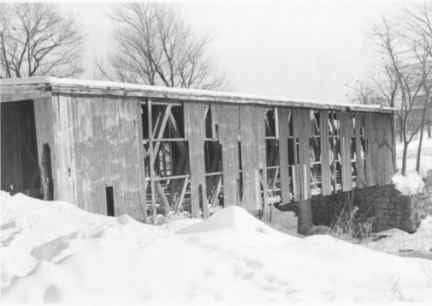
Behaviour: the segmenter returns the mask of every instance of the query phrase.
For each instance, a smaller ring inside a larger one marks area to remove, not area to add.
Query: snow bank
[[[377,236],[384,237],[376,241],[366,242],[368,247],[386,252],[398,254],[409,251],[416,252],[420,252],[424,254],[429,254],[430,258],[432,258],[432,216],[427,216],[422,222],[420,226],[416,232],[412,234],[406,232],[398,229],[392,229],[378,233]]]
[[[238,206],[230,206],[226,208],[218,211],[207,220],[203,222],[193,224],[178,231],[178,233],[198,233],[219,230],[223,230],[244,231],[252,233],[265,233],[274,232],[275,230],[257,219],[245,210],[245,209]]]
[[[72,304],[86,304],[206,305],[268,305],[346,303],[374,302],[387,304],[399,301],[425,302],[432,300],[432,261],[398,257],[341,241],[328,236],[316,236],[303,239],[290,236],[269,228],[239,207],[229,207],[205,221],[186,222],[172,228],[142,224],[125,215],[115,218],[87,213],[68,203],[38,201],[22,195],[10,196],[2,192],[0,205],[2,214],[1,225],[1,292],[0,303],[29,303],[60,302]]]
[[[404,176],[399,173],[397,173],[393,176],[392,180],[395,185],[395,188],[400,191],[403,195],[412,195],[420,193],[423,190],[424,186],[424,182],[422,178],[418,173],[414,172],[409,172]]]

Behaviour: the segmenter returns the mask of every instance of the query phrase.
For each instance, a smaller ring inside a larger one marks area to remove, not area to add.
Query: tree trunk
[[[417,150],[416,165],[416,172],[418,173],[420,172],[421,152],[423,140],[425,124],[427,111],[428,111],[428,107],[429,95],[427,91],[426,97],[423,108],[422,112],[422,116],[420,124],[420,134],[418,146]],[[428,89],[426,88],[425,88],[426,90]]]
[[[404,142],[403,152],[402,157],[402,166],[401,173],[404,177],[406,173],[406,165],[407,155],[408,143]]]
[[[429,140],[432,136],[431,124],[428,118],[427,131],[429,133],[427,133]]]
[[[420,169],[421,153],[422,146],[424,131],[424,126],[422,126],[420,130],[420,134],[418,146],[417,150],[416,165],[416,172],[420,173]],[[421,124],[424,125],[424,122]]]

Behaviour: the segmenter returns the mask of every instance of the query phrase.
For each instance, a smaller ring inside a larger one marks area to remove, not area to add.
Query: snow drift
[[[1,192],[1,281],[1,303],[32,303],[54,302],[92,304],[186,304],[190,305],[227,304],[268,304],[343,302],[374,302],[411,301],[424,302],[432,300],[432,261],[422,259],[397,257],[338,240],[328,236],[316,236],[304,239],[290,236],[272,229],[238,207],[231,207],[220,211],[205,221],[182,222],[181,226],[165,227],[142,224],[127,216],[107,217],[85,212],[68,203],[39,201],[22,195],[11,196]]]

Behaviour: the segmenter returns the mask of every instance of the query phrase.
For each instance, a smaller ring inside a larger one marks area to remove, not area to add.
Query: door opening
[[[111,186],[106,186],[105,190],[106,192],[106,196],[107,214],[109,216],[115,216],[114,200],[113,193],[113,187]]]
[[[35,122],[33,101],[19,101],[17,102],[8,102],[0,103],[1,111],[1,189],[9,192],[13,194],[20,192],[38,198],[42,198],[40,172],[38,162],[38,157]]]

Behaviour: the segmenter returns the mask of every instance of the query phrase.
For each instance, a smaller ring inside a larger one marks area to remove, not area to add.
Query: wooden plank
[[[57,194],[56,199],[77,204],[76,189],[76,185],[77,181],[76,174],[75,145],[75,141],[73,125],[74,122],[72,110],[73,106],[73,102],[70,97],[62,96],[53,97],[54,111],[53,129],[54,131],[54,146],[52,152],[57,158],[58,163],[55,169],[53,169],[56,174],[56,180],[54,189],[57,190]]]
[[[320,113],[320,128],[321,142],[320,140],[321,148],[321,164],[322,186],[322,195],[330,195],[331,193],[330,162],[329,149],[330,151],[329,140],[328,120],[329,116],[328,111],[322,110]]]
[[[137,203],[139,209],[141,213],[140,220],[145,220],[146,214],[147,216],[146,209],[146,200],[147,182],[145,179],[146,175],[145,170],[145,162],[144,164],[146,154],[144,146],[142,142],[143,138],[143,125],[147,123],[147,119],[144,123],[143,121],[142,114],[142,101],[138,100],[134,103],[134,107],[136,110],[136,117],[135,119],[137,123],[137,127],[134,131],[137,133],[136,138],[138,142],[137,149],[138,147],[138,154],[139,158],[138,167],[138,184],[139,188],[138,195],[139,203]],[[144,107],[147,107],[146,103]]]
[[[263,134],[265,132],[264,117],[264,109],[256,106],[246,106],[241,108],[240,117],[240,134],[242,158],[243,197],[241,205],[251,211],[257,211],[260,207],[260,203],[259,186],[257,186],[257,177],[259,169],[262,169],[264,164],[263,159],[265,154],[263,145],[265,141]]]
[[[388,163],[388,168],[386,173],[385,184],[389,184],[390,183],[395,171],[395,167],[394,163],[396,159],[395,155],[396,153],[395,140],[393,130],[392,131],[394,124],[393,119],[394,121],[393,115],[386,115],[383,117],[387,118],[385,127],[386,131],[386,135],[387,151],[386,159]]]
[[[187,187],[189,183],[189,179],[187,176],[184,180],[181,191],[180,196],[176,204],[175,205],[175,213],[178,213],[183,203],[184,198],[186,193]]]
[[[361,148],[362,148],[360,131],[361,129],[361,124],[363,116],[362,114],[357,113],[356,116],[355,137],[356,135],[356,168],[357,172],[356,185],[357,188],[363,188],[366,184],[363,159],[361,157]]]
[[[255,142],[255,130],[258,124],[255,120],[254,114],[255,108],[254,106],[244,106],[239,114],[240,116],[240,134],[242,158],[242,167],[243,189],[243,196],[241,204],[245,209],[252,210],[258,210],[257,193],[255,182],[255,173],[257,169],[258,154],[257,150],[258,148]]]
[[[371,186],[375,185],[374,174],[373,161],[375,157],[374,145],[375,141],[373,124],[371,114],[366,114],[365,117],[365,136],[367,140],[366,164],[366,178],[367,186]]]
[[[239,172],[238,147],[239,125],[239,106],[233,105],[220,104],[215,106],[215,111],[219,129],[219,138],[222,145],[223,175],[224,206],[237,205],[238,191],[237,181]]]
[[[154,178],[155,180],[155,173],[153,165],[154,165],[156,157],[155,154],[153,147],[153,140],[152,107],[152,102],[149,98],[147,101],[147,116],[148,114],[147,120],[150,145],[149,148],[149,155],[150,173],[150,177],[151,199],[152,215],[152,219],[153,223],[156,223],[157,210],[156,204],[155,183]]]
[[[340,115],[341,129],[341,144],[342,166],[342,191],[350,191],[352,188],[351,164],[350,153],[350,146],[353,128],[352,121],[352,114],[349,112],[341,112],[336,115]]]
[[[299,163],[296,167],[296,175],[298,199],[301,200],[305,200],[310,198],[310,188],[309,149],[309,140],[311,127],[310,120],[310,110],[300,109],[295,109],[294,114],[294,128],[296,135],[299,139],[299,155],[298,157]]]
[[[288,159],[288,148],[289,126],[289,121],[290,109],[281,107],[278,109],[279,141],[279,147],[280,169],[280,179],[282,202],[287,204],[290,200],[290,181]]]
[[[188,140],[189,146],[189,161],[191,178],[190,181],[192,216],[197,217],[199,216],[200,206],[202,206],[204,217],[208,217],[208,203],[206,195],[205,172],[204,142],[205,140],[205,115],[207,108],[207,104],[185,103],[184,106],[185,135]]]

